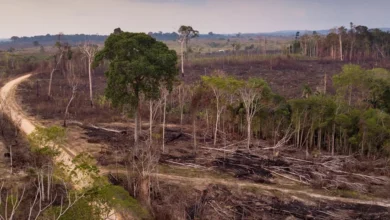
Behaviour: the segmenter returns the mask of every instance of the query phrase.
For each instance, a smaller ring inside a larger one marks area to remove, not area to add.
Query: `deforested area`
[[[0,21],[7,36],[0,32],[0,220],[92,219],[223,220],[367,219],[390,220],[390,35],[385,10],[390,4],[385,2],[369,5],[362,2],[309,2],[279,0],[274,3],[245,0],[222,3],[213,0],[195,1],[114,1],[110,3],[86,0],[75,5],[54,2],[18,3],[18,7],[34,9],[16,17],[16,3],[4,0],[9,21]],[[356,15],[366,13],[364,18]]]

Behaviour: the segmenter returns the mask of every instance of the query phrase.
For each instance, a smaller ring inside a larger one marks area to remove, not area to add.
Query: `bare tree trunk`
[[[309,156],[309,144],[307,140],[304,142],[306,142],[305,145],[305,157],[308,158]]]
[[[182,84],[178,87],[179,91],[179,98],[178,96],[179,100],[180,114],[180,129],[182,132],[183,120],[184,116],[184,112],[185,98],[186,98],[185,95],[186,90],[185,89],[184,84]]]
[[[90,58],[88,64],[89,81],[90,93],[90,97],[91,107],[93,107],[93,95],[92,80],[92,71],[91,64],[92,66],[92,61]]]
[[[134,141],[136,146],[138,145],[139,141],[139,122],[140,118],[139,111],[139,102],[136,107],[135,114],[135,118],[134,135]]]
[[[90,97],[91,107],[93,107],[93,96],[92,77],[92,64],[93,60],[98,48],[97,45],[93,45],[89,43],[84,43],[81,47],[80,45],[80,50],[87,56],[88,68],[89,81]]]
[[[332,147],[332,153],[331,151],[332,155],[333,156],[334,156],[335,146],[335,130],[336,126],[333,122],[332,133],[332,145],[331,143]],[[341,140],[341,137],[340,138]]]
[[[247,146],[248,150],[250,149],[251,141],[252,132],[251,131],[251,119],[248,115],[247,120],[247,133],[248,131],[247,136]]]
[[[152,138],[153,139],[152,135],[153,137],[153,104],[151,99],[149,103],[150,107],[149,123],[150,129],[149,127],[150,144],[151,146],[153,142]]]
[[[196,133],[197,135],[196,122],[196,116],[194,116],[193,119],[193,142],[195,153],[196,155],[197,151],[197,142],[196,138],[197,140],[197,136]]]
[[[351,43],[351,47],[349,57],[350,63],[352,61],[353,55],[353,51],[354,43],[352,39]]]
[[[363,131],[364,129],[363,133],[361,145],[361,155],[364,155],[364,150],[365,140],[366,130],[364,127]]]
[[[166,94],[162,94],[164,95],[164,99],[163,114],[163,126],[162,130],[163,128],[162,141],[162,150],[164,153],[165,149],[165,134],[166,118],[166,112],[167,100],[167,96]]]
[[[150,187],[150,181],[148,177],[146,176],[141,176],[139,182],[139,196],[141,201],[142,201],[148,205],[150,205],[150,195],[149,191]]]
[[[327,92],[327,73],[325,73],[324,80],[324,89],[323,90],[325,91],[323,91],[325,95]]]
[[[340,60],[343,61],[343,49],[342,40],[342,36],[340,32],[339,37],[340,51]]]
[[[184,47],[185,39],[183,39],[181,43],[181,67],[182,77],[184,77]]]
[[[216,145],[217,141],[218,128],[219,120],[220,116],[218,106],[217,109],[216,121],[215,125],[214,138],[214,146]]]
[[[12,175],[13,173],[13,158],[12,149],[12,145],[10,145],[10,171]]]
[[[66,127],[67,125],[66,123],[69,112],[69,108],[73,100],[74,100],[77,88],[76,86],[73,86],[72,93],[72,95],[66,107],[64,118],[63,126]]]
[[[317,145],[318,143],[318,148],[319,152],[321,152],[322,140],[322,130],[320,127],[318,134],[317,143],[318,141]]]
[[[48,93],[48,97],[51,97],[51,93],[52,81],[53,75],[61,61],[63,56],[63,54],[62,52],[58,61],[52,71],[51,71],[49,83]]]
[[[49,86],[48,91],[48,97],[51,97],[51,91],[52,83],[53,73],[55,72],[56,68],[53,68],[53,69],[50,74]]]
[[[297,146],[295,146],[301,148],[300,141],[300,118],[298,119],[297,134],[296,140]]]

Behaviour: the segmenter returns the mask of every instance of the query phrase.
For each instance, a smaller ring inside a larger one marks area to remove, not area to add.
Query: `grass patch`
[[[366,194],[363,194],[359,192],[351,190],[337,189],[335,190],[331,190],[330,193],[331,196],[335,196],[345,198],[359,199],[364,200],[372,200],[373,198]]]

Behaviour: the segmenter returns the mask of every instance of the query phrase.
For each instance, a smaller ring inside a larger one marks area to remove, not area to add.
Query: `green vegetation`
[[[175,52],[169,49],[164,43],[156,41],[155,39],[145,34],[140,33],[119,32],[110,35],[106,41],[103,49],[97,53],[95,60],[95,66],[104,59],[110,60],[109,70],[105,72],[108,80],[108,84],[106,90],[106,97],[111,100],[113,105],[117,107],[123,107],[136,112],[136,125],[138,125],[139,112],[138,108],[141,95],[147,99],[152,100],[160,97],[160,87],[164,87],[171,92],[173,84],[178,73],[176,65],[177,63],[177,56]],[[138,129],[135,125],[135,142],[138,143]]]
[[[334,76],[334,80],[337,91],[335,95],[326,94],[326,90],[319,90],[314,94],[308,90],[304,92],[303,98],[289,100],[272,93],[264,80],[253,78],[246,80],[239,80],[227,75],[206,76],[202,77],[203,84],[206,88],[210,88],[209,92],[202,91],[202,96],[215,97],[214,101],[201,108],[214,113],[210,120],[215,123],[214,134],[214,144],[217,144],[216,138],[227,132],[247,135],[249,147],[252,136],[278,141],[283,137],[292,137],[288,140],[297,147],[305,150],[307,157],[312,151],[318,154],[322,151],[327,151],[332,154],[350,154],[357,153],[368,156],[389,155],[390,121],[389,103],[390,73],[384,69],[365,70],[356,65],[345,65],[341,73]],[[242,129],[243,118],[246,118],[247,132]],[[220,131],[221,120],[224,124],[225,130]]]

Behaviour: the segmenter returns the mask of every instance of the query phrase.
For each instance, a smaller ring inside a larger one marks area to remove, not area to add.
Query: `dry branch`
[[[118,130],[109,128],[101,127],[91,124],[85,124],[81,122],[75,121],[71,121],[67,122],[67,125],[75,125],[80,127],[84,129],[95,130],[100,130],[108,132],[121,134],[125,134],[128,132],[125,130]]]

